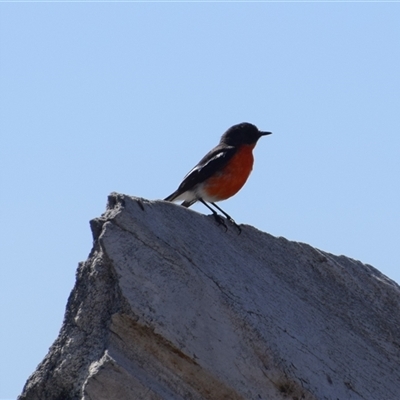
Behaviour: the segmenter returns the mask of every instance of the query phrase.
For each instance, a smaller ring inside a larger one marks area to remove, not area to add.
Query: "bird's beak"
[[[273,133],[271,132],[266,132],[260,131],[260,135],[263,136],[269,135]]]

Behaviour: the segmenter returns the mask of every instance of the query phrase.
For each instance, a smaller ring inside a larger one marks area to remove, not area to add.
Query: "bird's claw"
[[[225,233],[228,229],[226,225],[223,217],[216,213],[212,215],[215,217],[214,218],[218,225],[222,225],[225,229]]]
[[[238,230],[238,235],[240,235],[242,230],[241,229],[239,225],[231,218],[228,218],[228,219]]]
[[[240,235],[242,231],[242,230],[238,224],[233,220],[231,220],[232,224],[238,229],[238,235]]]
[[[224,229],[225,227],[225,233],[228,229],[227,226],[225,222],[225,218],[218,214],[216,212],[214,215],[213,213],[214,218],[218,224],[219,225],[223,225]],[[242,230],[241,229],[239,225],[231,218],[226,218],[226,219],[238,229],[238,234],[240,235]]]

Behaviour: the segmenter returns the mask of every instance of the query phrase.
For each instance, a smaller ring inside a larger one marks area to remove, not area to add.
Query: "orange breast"
[[[209,196],[214,198],[214,201],[224,200],[236,194],[243,186],[247,180],[252,170],[254,158],[252,152],[254,145],[242,145],[237,152],[223,169],[212,177],[208,179],[204,187],[204,189]]]

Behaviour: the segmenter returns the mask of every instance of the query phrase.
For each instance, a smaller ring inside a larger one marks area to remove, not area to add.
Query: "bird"
[[[219,207],[215,203],[229,198],[236,194],[243,186],[247,180],[253,168],[254,158],[252,152],[259,139],[263,136],[269,135],[273,132],[267,132],[261,131],[254,125],[248,122],[244,122],[232,126],[221,136],[219,144],[211,150],[198,162],[196,166],[189,171],[183,179],[177,190],[163,200],[172,202],[184,200],[181,205],[185,207],[189,207],[198,201],[205,205],[212,213],[216,221],[226,227],[223,218],[211,206],[211,205],[219,211],[233,224],[238,228],[240,234],[241,230],[232,217]]]

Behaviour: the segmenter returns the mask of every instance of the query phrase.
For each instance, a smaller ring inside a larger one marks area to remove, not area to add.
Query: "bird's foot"
[[[239,225],[230,217],[229,218],[225,218],[220,215],[216,213],[213,213],[214,218],[218,225],[222,225],[225,229],[226,232],[228,229],[228,228],[225,222],[227,220],[238,229],[238,234],[240,235],[242,230],[241,229]]]
[[[240,235],[242,230],[238,224],[230,217],[228,219],[238,230],[238,235]]]
[[[216,213],[213,213],[213,216],[218,225],[222,225],[225,229],[225,233],[226,232],[228,228],[227,227],[225,223],[225,218],[220,215]]]

